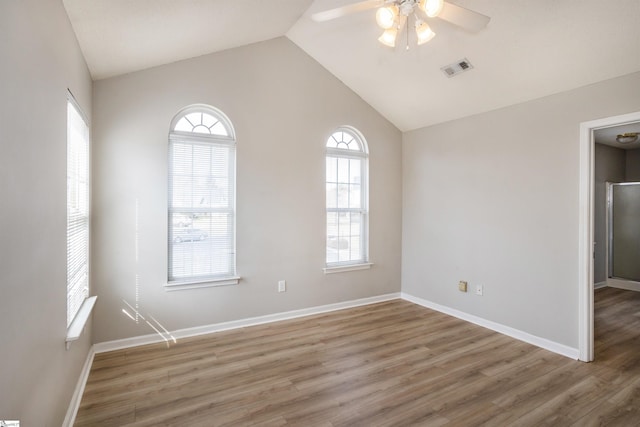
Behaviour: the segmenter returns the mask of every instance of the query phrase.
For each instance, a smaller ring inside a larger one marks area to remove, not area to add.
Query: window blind
[[[88,297],[89,277],[89,129],[79,110],[70,99],[67,105],[67,262],[67,327],[70,325],[84,301]]]

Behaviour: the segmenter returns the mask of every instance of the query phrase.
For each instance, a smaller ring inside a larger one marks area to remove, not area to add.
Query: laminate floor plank
[[[595,294],[595,363],[577,362],[456,318],[401,300],[397,300],[177,340],[178,341],[96,354],[76,419],[75,426],[306,426],[318,427],[395,426],[627,426],[640,425],[640,293],[604,287]]]

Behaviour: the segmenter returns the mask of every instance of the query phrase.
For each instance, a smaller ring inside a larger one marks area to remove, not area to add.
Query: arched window
[[[343,126],[334,131],[326,142],[326,267],[328,268],[368,264],[368,151],[365,139],[360,132],[351,127]]]
[[[168,289],[237,283],[235,260],[235,133],[230,121],[222,112],[213,107],[205,105],[193,105],[182,110],[173,119],[169,136],[168,235]]]

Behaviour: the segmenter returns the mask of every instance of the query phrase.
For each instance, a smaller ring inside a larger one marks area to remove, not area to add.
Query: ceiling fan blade
[[[487,26],[491,18],[487,16],[451,3],[445,2],[443,9],[437,17],[440,18],[464,29],[474,32],[480,31]]]
[[[320,12],[315,13],[311,15],[311,20],[318,22],[322,22],[342,17],[354,13],[363,11],[381,6],[384,1],[382,0],[365,0],[360,2]]]

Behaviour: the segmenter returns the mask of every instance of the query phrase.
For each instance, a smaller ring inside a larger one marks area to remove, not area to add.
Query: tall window
[[[88,297],[89,275],[89,128],[74,100],[70,96],[67,103],[67,327],[69,327],[84,301]]]
[[[348,127],[340,127],[328,139],[326,143],[326,233],[327,237],[326,246],[326,267],[337,267],[345,265],[368,263],[368,253],[368,151],[364,137],[355,129]]]
[[[174,285],[205,283],[225,284],[237,282],[235,262],[235,135],[230,121],[222,112],[210,106],[196,105],[183,110],[173,119],[169,140],[168,246],[169,250],[168,274],[169,288]]]

